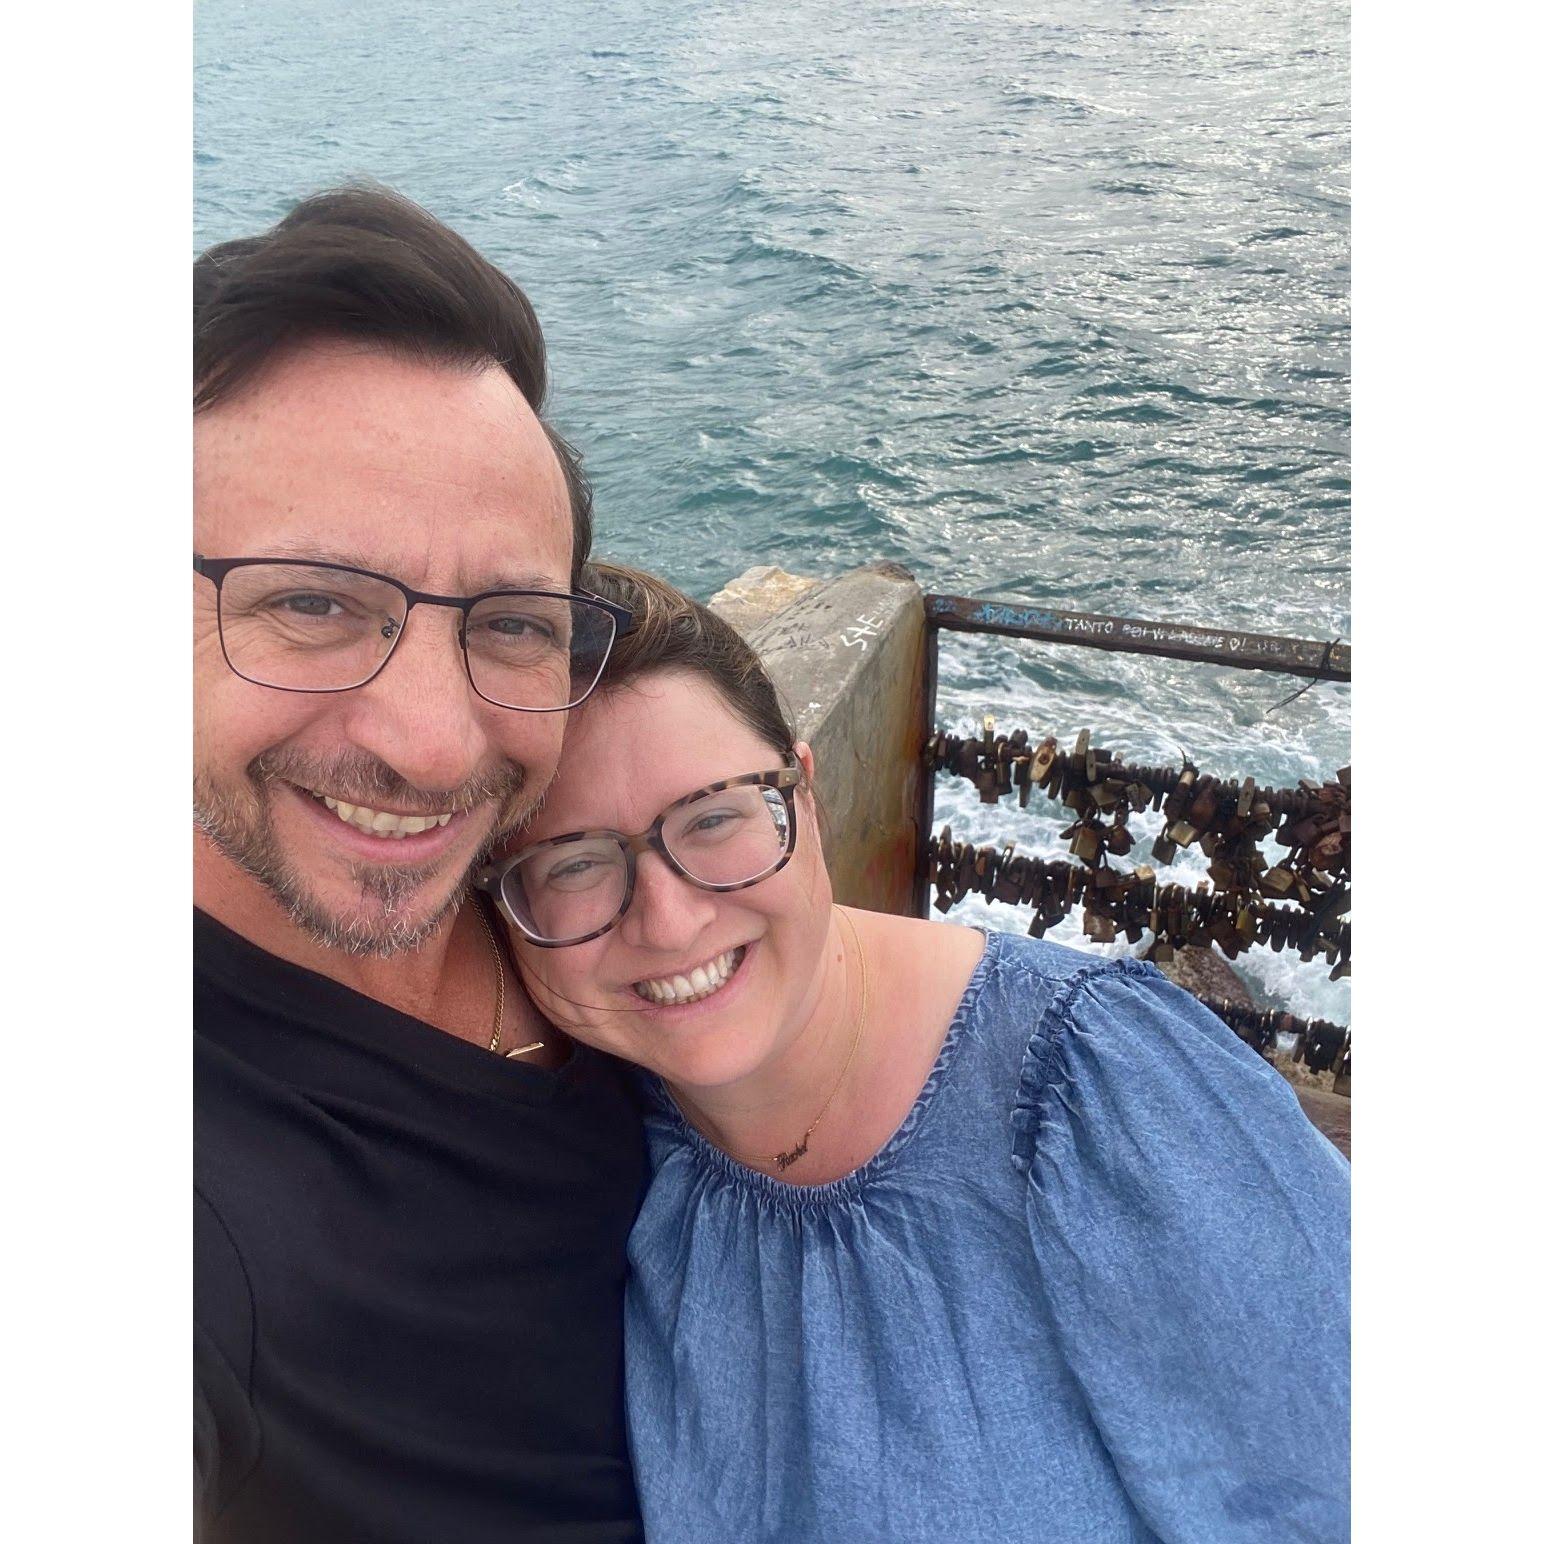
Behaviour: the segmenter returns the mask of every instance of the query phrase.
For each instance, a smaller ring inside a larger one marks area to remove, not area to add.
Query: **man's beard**
[[[256,757],[245,770],[247,788],[236,794],[196,771],[194,781],[194,822],[221,853],[266,887],[301,930],[317,943],[356,956],[386,957],[420,948],[460,906],[471,889],[471,876],[499,840],[534,817],[542,797],[527,798],[525,767],[510,762],[497,774],[478,777],[452,790],[421,790],[406,782],[385,763],[365,753],[350,753],[326,761],[275,749]],[[420,888],[443,873],[439,863],[410,867],[353,863],[349,871],[362,903],[371,902],[372,917],[336,915],[312,893],[303,873],[284,854],[273,829],[271,803],[274,781],[290,782],[302,789],[323,789],[339,799],[373,808],[387,806],[402,813],[467,812],[491,803],[499,806],[499,818],[447,897],[429,915],[403,915],[403,910]]]

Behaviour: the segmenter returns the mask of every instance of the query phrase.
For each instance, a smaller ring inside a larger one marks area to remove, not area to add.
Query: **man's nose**
[[[718,898],[678,875],[657,852],[647,850],[637,860],[634,896],[620,926],[624,942],[632,947],[680,955],[704,934],[714,918]],[[675,964],[697,963],[676,959]]]
[[[460,640],[461,614],[448,608],[415,606],[384,667],[368,685],[351,694],[351,711],[347,726],[349,739],[394,769],[405,780],[419,788],[449,790],[459,787],[485,768],[491,745],[483,724],[485,704],[471,688]]]

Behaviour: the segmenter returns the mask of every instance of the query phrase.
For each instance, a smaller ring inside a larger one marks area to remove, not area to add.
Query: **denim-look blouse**
[[[955,1013],[931,1075],[895,1136],[859,1171],[829,1184],[798,1188],[734,1163],[685,1124],[657,1087],[648,1132],[655,1177],[631,1237],[627,1327],[627,1420],[650,1544],[901,1541],[1321,1541],[1349,1536],[1348,1164],[1304,1117],[1288,1084],[1215,1017],[1144,962],[1099,960],[1043,941],[993,933]]]

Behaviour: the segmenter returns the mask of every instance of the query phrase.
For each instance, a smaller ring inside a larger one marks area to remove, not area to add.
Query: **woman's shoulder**
[[[1128,957],[1105,959],[1033,939],[1006,936],[998,947],[997,991],[976,1009],[993,1017],[992,1034],[1010,1037],[1022,1055],[1012,1117],[1015,1161],[1026,1168],[1047,1140],[1084,1143],[1108,1162],[1120,1133],[1142,1132],[1140,1147],[1150,1150],[1168,1140],[1243,1157],[1284,1138],[1320,1145],[1285,1079],[1189,992],[1168,980],[1154,964]]]
[[[1012,1100],[1015,1156],[1022,1163],[1031,1157],[1047,1126],[1075,1107],[1079,1124],[1178,1119],[1208,1127],[1202,1140],[1220,1141],[1219,1124],[1247,1124],[1261,1118],[1263,1103],[1289,1122],[1301,1119],[1296,1101],[1279,1075],[1194,997],[1144,959],[1096,955],[1028,935],[906,919],[887,919],[889,994],[931,1025],[947,1023],[935,1064],[925,1092],[941,1080],[980,1086],[994,1102],[1007,1094]]]
[[[992,931],[987,934],[989,943],[994,940],[1003,970],[1015,975],[1058,985],[1069,981],[1089,979],[1100,974],[1126,974],[1163,979],[1156,967],[1131,957],[1110,958],[1081,951],[1062,944],[1024,934]]]
[[[1123,1003],[1122,1018],[1133,1023],[1152,1018],[1156,1004],[1139,989],[1165,986],[1165,979],[1152,964],[1129,958],[1105,958],[1032,936],[941,922],[886,918],[883,925],[887,940],[887,992],[899,1011],[929,1025],[942,1037],[942,1061],[949,1062],[958,1041],[989,1052],[985,1061],[977,1054],[968,1059],[974,1069],[988,1068],[993,1083],[1043,1069],[1066,1031],[1077,1024],[1094,984],[1129,983],[1139,988]],[[930,1040],[929,1062],[940,1046]]]
[[[1166,980],[1154,965],[1131,957],[1107,958],[1027,935],[989,930],[981,964],[972,980],[973,998],[965,1004],[992,1038],[1014,1038],[1023,1048],[1038,1036],[1055,1039],[1077,1016],[1091,989],[1120,986],[1128,990],[1128,1015],[1143,1018],[1153,1006],[1143,989],[1163,986]]]
[[[1134,960],[1109,960],[1036,937],[949,922],[866,914],[882,931],[898,964],[903,962],[918,979],[951,980],[956,997],[990,988],[1000,993],[1051,991],[1071,980],[1099,972],[1128,970],[1162,979],[1154,967]]]

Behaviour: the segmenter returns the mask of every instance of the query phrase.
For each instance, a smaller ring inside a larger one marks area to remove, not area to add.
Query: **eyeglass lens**
[[[251,682],[294,690],[344,690],[365,683],[380,669],[406,624],[406,597],[393,585],[368,575],[296,564],[253,564],[232,569],[225,577],[220,596],[220,634],[232,667]],[[561,709],[581,700],[592,687],[607,656],[615,630],[614,618],[604,608],[562,595],[504,594],[481,599],[465,616],[465,658],[473,685],[484,698],[504,706],[530,710]]]
[[[532,936],[553,943],[577,940],[606,928],[621,914],[627,895],[628,853],[616,838],[605,836],[535,848],[507,871],[502,881],[505,902]],[[781,791],[758,785],[742,785],[705,794],[669,812],[660,837],[672,858],[690,878],[706,886],[740,885],[762,877],[775,868],[787,849],[790,827],[787,805]]]

